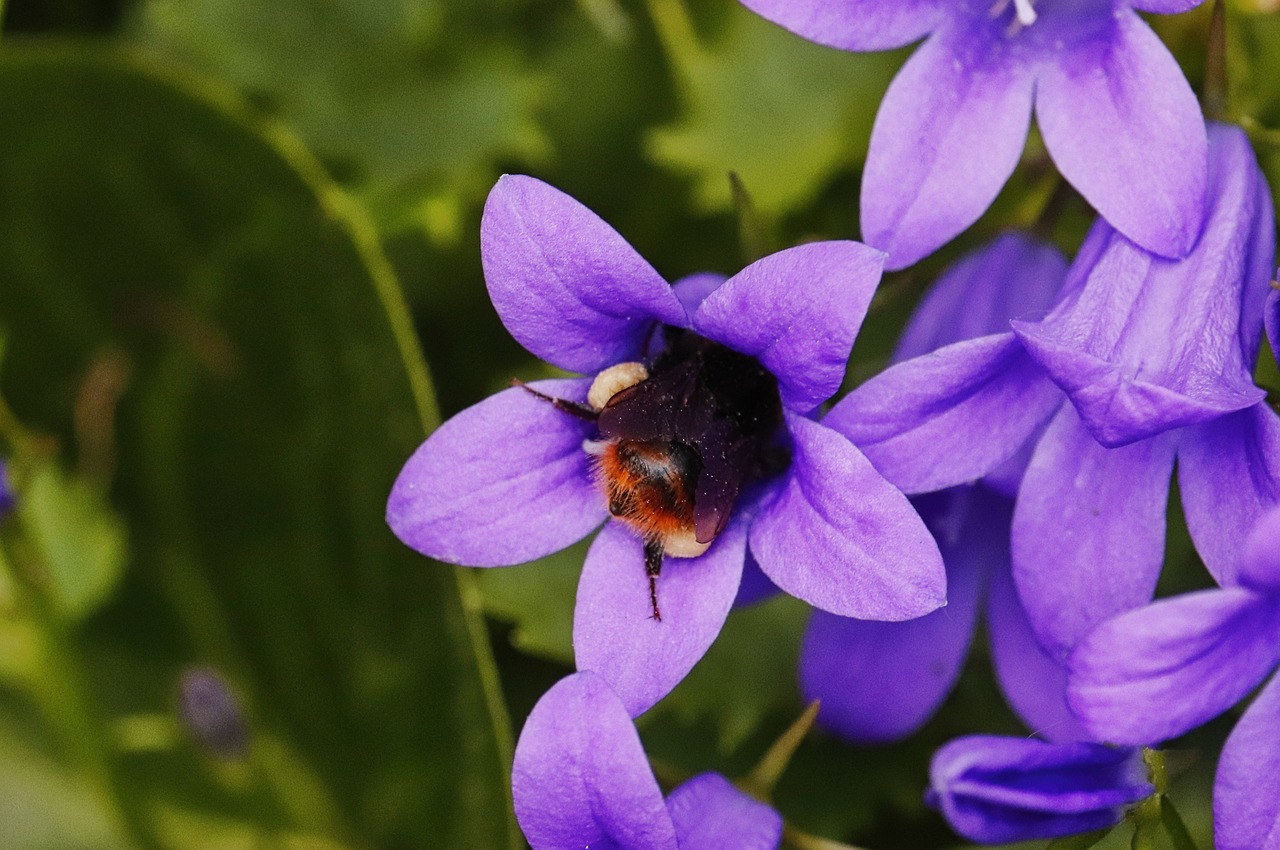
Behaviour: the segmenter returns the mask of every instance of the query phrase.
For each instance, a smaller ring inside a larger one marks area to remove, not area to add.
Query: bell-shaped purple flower
[[[489,196],[482,223],[482,254],[489,293],[504,324],[527,349],[558,367],[596,377],[539,382],[501,392],[445,422],[410,458],[391,491],[387,520],[400,539],[430,558],[476,566],[502,566],[532,560],[567,546],[613,516],[589,549],[579,587],[574,620],[576,666],[605,675],[634,717],[654,704],[688,672],[717,635],[738,591],[747,552],[777,586],[817,607],[850,616],[890,620],[915,618],[944,604],[945,578],[938,548],[910,504],[845,437],[810,417],[839,387],[853,342],[880,276],[883,254],[854,242],[812,243],[765,257],[725,281],[703,275],[670,286],[609,226],[570,197],[531,177],[503,177]]]
[[[1114,825],[1122,818],[1124,808],[1152,795],[1154,788],[1146,779],[1140,751],[1128,748],[1118,749],[1087,743],[1053,744],[1033,739],[986,736],[970,736],[952,741],[937,751],[932,762],[926,802],[940,810],[955,831],[973,842],[1002,843],[1073,835]]]
[[[1118,230],[1150,251],[1170,258],[1187,255],[1200,229],[1206,181],[1206,138],[1198,102],[1173,57],[1135,11],[1174,13],[1197,6],[1201,0],[741,0],[746,7],[804,37],[829,46],[856,51],[890,50],[928,36],[890,85],[874,123],[862,184],[861,218],[866,242],[887,251],[891,270],[906,267],[940,247],[980,217],[1012,173],[1022,153],[1033,109],[1049,153],[1066,179]]]
[[[912,499],[939,544],[947,570],[948,606],[916,620],[894,623],[857,620],[820,612],[813,614],[802,647],[799,672],[804,699],[820,701],[819,723],[858,743],[897,740],[917,730],[946,698],[960,672],[981,611],[985,608],[996,674],[1008,700],[1030,728],[1052,741],[1087,739],[1065,705],[1066,669],[1040,651],[1014,589],[1010,569],[1009,539],[1014,495],[1029,454],[1023,451],[979,483]],[[959,261],[928,292],[905,330],[893,357],[898,363],[955,342],[1008,330],[1010,320],[1041,317],[1053,302],[1068,267],[1058,251],[1024,234],[1009,233]],[[839,409],[826,422],[833,427],[844,428]]]
[[[1102,740],[1135,744],[1153,744],[1175,737],[1224,712],[1248,694],[1280,664],[1280,509],[1279,505],[1263,515],[1244,546],[1238,573],[1239,586],[1204,591],[1163,600],[1104,622],[1082,641],[1070,658],[1069,701],[1082,723]],[[1249,708],[1224,746],[1215,787],[1216,846],[1222,850],[1275,850],[1280,847],[1280,732],[1280,677],[1275,678]]]
[[[781,839],[782,821],[777,811],[739,791],[718,773],[701,774],[680,785],[664,800],[626,707],[603,678],[585,671],[562,679],[537,702],[522,731],[514,755],[512,786],[517,819],[533,850],[580,850],[585,847],[625,850],[676,850],[683,847],[704,850],[776,850]]]
[[[1097,622],[1151,600],[1163,559],[1165,515],[1175,457],[1185,514],[1195,546],[1220,584],[1233,583],[1241,543],[1265,506],[1280,499],[1280,420],[1250,380],[1259,345],[1263,309],[1276,251],[1271,198],[1246,138],[1239,129],[1215,125],[1210,131],[1210,186],[1207,219],[1192,252],[1181,262],[1154,257],[1099,219],[1069,270],[1060,301],[1043,320],[1015,322],[1015,331],[962,342],[892,367],[845,398],[826,420],[856,443],[886,477],[908,492],[929,491],[977,479],[999,466],[1037,434],[1035,447],[1017,496],[1012,532],[1013,576],[1039,642],[1060,662]]]

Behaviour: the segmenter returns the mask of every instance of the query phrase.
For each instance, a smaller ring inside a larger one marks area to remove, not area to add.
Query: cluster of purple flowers
[[[984,608],[997,676],[1012,707],[1043,740],[972,737],[948,744],[935,757],[928,798],[966,838],[992,842],[1077,833],[1115,823],[1125,808],[1154,793],[1135,748],[1170,739],[1233,706],[1280,661],[1280,419],[1252,378],[1264,329],[1280,352],[1280,292],[1271,289],[1276,237],[1272,198],[1243,131],[1205,120],[1176,62],[1136,12],[1184,12],[1195,0],[742,0],[754,11],[809,39],[848,50],[884,50],[926,38],[889,88],[875,123],[861,189],[864,240],[809,243],[761,259],[729,278],[703,273],[669,284],[612,228],[573,199],[530,177],[503,177],[488,197],[482,225],[482,257],[491,301],[510,333],[536,357],[579,376],[511,387],[450,419],[408,460],[388,500],[387,521],[404,542],[431,558],[474,566],[518,565],[564,548],[600,527],[582,570],[574,616],[575,673],[548,692],[529,717],[516,752],[513,782],[517,816],[533,847],[776,848],[783,828],[779,814],[714,773],[695,777],[663,799],[632,722],[670,692],[708,650],[732,608],[780,589],[814,606],[798,676],[824,727],[859,742],[897,741],[924,724],[953,686]],[[889,368],[830,406],[883,268],[902,269],[937,249],[981,216],[1018,164],[1033,111],[1053,162],[1100,214],[1072,262],[1031,235],[1011,231],[952,266],[920,304]],[[1280,686],[1272,682],[1241,721],[1224,750],[1215,794],[1220,848],[1280,848]],[[1164,557],[1166,513],[1174,465],[1191,540],[1220,589],[1151,604]]]

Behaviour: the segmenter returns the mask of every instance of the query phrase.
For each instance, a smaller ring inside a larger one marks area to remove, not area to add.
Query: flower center
[[[1007,32],[1010,36],[1035,23],[1038,17],[1034,7],[1036,0],[997,0],[988,12],[993,19],[1002,16],[1012,4],[1014,8],[1014,16],[1009,25]]]

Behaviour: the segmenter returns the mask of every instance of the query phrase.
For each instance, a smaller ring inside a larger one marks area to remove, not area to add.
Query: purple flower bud
[[[17,507],[17,498],[11,483],[8,462],[0,457],[0,519],[9,515]]]
[[[183,672],[179,685],[179,716],[183,724],[198,742],[215,755],[224,759],[243,759],[248,751],[249,736],[240,704],[223,677],[214,669],[206,667],[192,667]]]
[[[936,753],[932,762],[926,802],[941,811],[956,832],[974,842],[1001,843],[1072,835],[1117,824],[1125,808],[1154,793],[1154,788],[1146,780],[1140,750],[1083,743],[1053,744],[1033,739],[990,736],[972,736],[953,740]]]

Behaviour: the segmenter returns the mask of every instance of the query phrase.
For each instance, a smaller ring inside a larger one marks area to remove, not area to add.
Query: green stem
[[[1223,120],[1228,113],[1228,83],[1226,53],[1226,19],[1225,4],[1220,0],[1216,0],[1213,4],[1209,28],[1206,58],[1205,81],[1203,96],[1205,116],[1211,120]]]
[[[771,799],[773,790],[804,738],[812,728],[819,709],[819,702],[814,699],[794,723],[774,742],[742,784],[754,796],[767,801]]]
[[[783,835],[784,842],[795,850],[864,850],[862,848],[813,835],[784,824]]]

